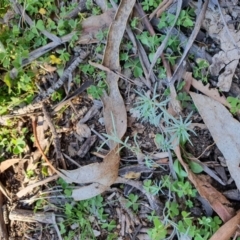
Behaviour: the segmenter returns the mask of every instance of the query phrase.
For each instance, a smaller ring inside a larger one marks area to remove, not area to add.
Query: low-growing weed
[[[29,179],[33,177],[35,174],[34,170],[30,169],[26,171],[26,175],[28,179],[29,177]]]
[[[151,97],[145,93],[143,94],[139,92],[136,93],[139,95],[139,96],[135,104],[137,106],[130,110],[130,112],[134,112],[135,111],[139,113],[139,115],[138,119],[141,119],[142,122],[148,122],[153,125],[157,127],[159,125],[160,121],[161,118],[163,114],[161,111],[161,109],[166,108],[166,106],[168,102],[168,100],[166,100],[159,102],[159,97],[161,96],[157,94],[156,91],[156,86],[154,89],[153,96]]]
[[[131,59],[131,58],[129,59],[127,55],[127,58],[125,54],[125,56],[127,61],[125,62],[124,67],[124,68],[128,69],[128,68],[132,70],[133,72],[134,77],[137,78],[143,76],[143,73],[142,66],[141,66],[139,58]],[[123,58],[124,54],[123,56],[122,54],[122,60]]]
[[[118,151],[120,152],[123,148],[127,148],[128,149],[137,155],[141,153],[140,147],[139,146],[137,142],[137,134],[134,135],[134,140],[135,146],[132,146],[132,145],[128,143],[129,139],[129,136],[123,141],[119,138],[117,133],[115,124],[114,119],[112,113],[111,115],[113,127],[113,131],[111,135],[105,134],[102,135],[105,137],[106,137],[106,139],[101,145],[99,148],[100,149],[106,144],[112,141],[121,145]]]
[[[145,0],[141,2],[141,4],[143,8],[144,11],[148,11],[153,10],[158,7],[159,3],[160,5],[161,0]]]
[[[173,239],[174,235],[179,239],[191,238],[195,240],[206,240],[215,233],[220,226],[222,222],[218,216],[212,217],[207,217],[203,216],[196,219],[192,216],[190,210],[193,206],[193,200],[196,195],[196,190],[192,186],[189,181],[185,180],[184,178],[172,181],[169,176],[164,176],[161,181],[162,189],[170,192],[169,198],[170,199],[166,201],[165,206],[164,213],[162,218],[158,218],[153,211],[148,217],[149,221],[153,222],[153,227],[148,231],[148,235],[153,239]],[[172,200],[170,196],[175,193],[178,197],[182,205],[180,206],[176,201]],[[172,229],[170,233],[166,231],[171,227]],[[180,175],[183,175],[180,170]]]
[[[197,59],[196,62],[197,64],[198,65],[193,67],[193,76],[196,78],[201,80],[205,83],[209,82],[208,81],[208,70],[209,64],[207,60],[203,59]]]
[[[143,186],[145,190],[149,193],[153,195],[157,195],[161,190],[162,189],[162,185],[161,182],[157,183],[153,183],[152,180],[145,180]]]
[[[229,96],[228,98],[227,96],[227,101],[230,105],[231,106],[230,110],[232,114],[236,114],[240,109],[240,100],[237,96],[237,98]]]
[[[107,86],[105,82],[103,81],[99,81],[97,85],[97,86],[92,85],[87,89],[87,93],[93,97],[95,99],[100,99],[102,96],[104,91],[106,90]]]
[[[193,19],[194,13],[193,9],[190,9],[190,8],[186,10],[181,10],[180,14],[177,21],[176,25],[180,27],[180,26],[185,27],[193,27],[194,24]],[[170,13],[165,12],[161,14],[161,17],[158,26],[159,30],[160,29],[167,27],[170,27],[174,21],[175,17],[175,15]]]
[[[142,119],[142,122],[147,122],[157,127],[160,125],[160,120],[163,120],[164,124],[163,132],[156,134],[155,138],[155,142],[158,147],[164,150],[169,150],[174,148],[173,143],[178,144],[185,144],[188,140],[191,144],[189,132],[190,131],[194,133],[195,132],[189,128],[191,123],[190,119],[192,115],[190,113],[184,121],[181,115],[178,120],[168,113],[166,109],[166,106],[169,101],[168,99],[160,101],[159,96],[156,92],[156,86],[152,95],[152,97],[148,96],[146,93],[144,94],[137,92],[139,96],[135,104],[137,106],[130,110],[131,113],[138,112],[138,119]]]
[[[132,208],[135,213],[137,211],[139,207],[139,203],[137,202],[139,198],[137,195],[131,193],[130,195],[129,193],[128,199],[126,205],[127,208]]]
[[[175,98],[181,102],[181,106],[184,108],[186,108],[189,104],[190,100],[191,102],[191,97],[185,92],[180,92],[177,94],[177,98]]]
[[[4,155],[6,158],[8,153],[9,154],[19,155],[22,153],[23,153],[25,146],[26,148],[25,136],[27,133],[28,132],[26,128],[22,128],[21,131],[22,132],[19,132],[15,129],[11,129],[7,127],[4,127],[0,128],[0,156],[4,158]]]
[[[157,239],[161,240],[166,239],[167,233],[167,226],[165,226],[159,218],[160,217],[154,216],[152,222],[153,220],[153,223],[154,227],[149,230],[148,231],[148,235],[149,235],[151,239]]]
[[[96,239],[93,226],[97,224],[99,226],[107,231],[109,236],[107,239],[116,239],[116,233],[113,232],[117,225],[116,221],[113,219],[109,219],[108,213],[107,215],[104,209],[105,205],[103,197],[100,195],[90,199],[77,202],[73,201],[71,197],[72,191],[73,186],[68,184],[62,179],[58,179],[57,182],[60,185],[67,200],[67,202],[62,206],[58,206],[59,211],[61,209],[64,214],[62,221],[58,223],[60,230],[61,234],[65,240],[73,240],[78,235],[80,240],[89,239]],[[34,211],[36,212],[38,210],[43,209],[45,205],[50,204],[47,200],[43,195],[43,199],[41,199],[36,202]],[[130,200],[132,204],[131,207],[135,207],[137,203],[130,196]]]

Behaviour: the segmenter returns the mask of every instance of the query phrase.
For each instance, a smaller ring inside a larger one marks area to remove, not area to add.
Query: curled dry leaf
[[[113,21],[115,13],[115,10],[111,9],[108,10],[103,13],[103,14],[95,16],[92,16],[86,19],[82,22],[82,30],[81,35],[78,41],[79,44],[90,44],[99,42],[99,41],[96,36],[99,31],[102,31],[107,30],[107,29]]]
[[[107,190],[115,181],[118,175],[119,163],[120,159],[119,152],[119,146],[113,142],[111,144],[111,150],[103,160],[103,162],[91,164],[75,170],[70,171],[60,170],[60,175],[66,182],[85,183],[89,183],[90,185],[73,190],[72,197],[76,200],[81,200],[93,197]],[[125,133],[127,126],[127,115],[123,100],[118,88],[118,76],[112,72],[107,72],[107,81],[109,88],[109,95],[105,94],[102,98],[104,105],[104,119],[107,132],[110,135],[115,131],[119,139],[121,139]],[[113,22],[109,30],[108,38],[103,61],[103,65],[110,69],[119,71],[120,67],[119,60],[119,49],[129,16],[135,3],[135,0],[122,0],[120,4]]]
[[[76,200],[82,200],[91,198],[107,190],[109,187],[115,180],[118,176],[119,161],[119,157],[118,148],[116,147],[104,158],[103,162],[99,163],[90,164],[81,168],[74,170],[69,171],[63,170],[59,170],[62,171],[58,174],[67,182],[72,184],[72,182],[86,184],[90,183],[91,184],[80,188],[74,189],[72,193],[72,197]]]
[[[231,107],[224,96],[220,96],[219,92],[218,90],[214,88],[210,89],[208,83],[205,87],[202,82],[203,81],[199,81],[193,78],[191,72],[186,72],[183,77],[183,78],[186,82],[186,85],[189,86],[188,88],[190,88],[191,85],[195,88],[200,91],[206,95],[219,102],[225,106],[229,107],[229,108]]]
[[[238,189],[240,190],[240,169],[239,164],[240,164],[239,160],[240,152],[240,138],[239,140],[240,132],[240,124],[224,106],[218,102],[210,98],[196,93],[190,92],[190,94],[204,122],[208,128],[218,148],[223,154],[227,164],[230,173],[236,184]]]

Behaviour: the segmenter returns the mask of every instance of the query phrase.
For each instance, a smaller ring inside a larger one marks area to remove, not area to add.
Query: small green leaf
[[[68,197],[70,197],[72,194],[72,190],[67,188],[67,189],[64,190],[64,194]]]
[[[44,176],[48,176],[48,167],[47,166],[43,166],[41,170],[41,171]]]
[[[191,169],[194,173],[201,173],[203,171],[203,167],[199,164],[195,162],[191,161],[189,164]]]
[[[175,171],[178,176],[182,178],[183,177],[187,177],[187,174],[183,169],[179,161],[177,160],[175,160],[173,166]]]
[[[37,28],[42,31],[43,30],[45,29],[44,23],[41,19],[39,20],[38,20],[36,24],[36,28]]]
[[[8,87],[8,88],[10,92],[13,86],[13,81],[10,76],[10,74],[8,71],[4,76],[3,81]]]

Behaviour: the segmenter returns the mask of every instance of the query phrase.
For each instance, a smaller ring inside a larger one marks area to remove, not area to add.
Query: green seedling
[[[137,211],[139,207],[139,203],[137,202],[139,198],[138,196],[131,193],[130,195],[129,193],[128,199],[126,205],[127,208],[132,208],[135,212]]]
[[[157,147],[158,148],[163,150],[161,151],[164,151],[173,150],[175,146],[175,143],[173,146],[173,140],[175,139],[171,138],[169,139],[167,138],[162,134],[157,133],[155,136],[154,141]]]
[[[61,178],[60,177],[57,181],[57,184],[60,184],[63,190],[64,194],[68,197],[70,197],[72,194],[72,186],[68,184]]]
[[[106,139],[101,145],[99,148],[100,150],[105,144],[109,144],[110,141],[120,144],[121,146],[118,151],[120,152],[123,148],[127,148],[128,149],[137,155],[141,153],[140,147],[139,146],[137,142],[137,137],[136,133],[134,136],[134,140],[135,146],[131,146],[128,142],[129,138],[129,135],[124,141],[124,142],[118,137],[118,133],[117,133],[115,124],[113,114],[112,116],[112,112],[111,114],[113,129],[113,131],[111,135],[105,134],[102,135],[105,137],[106,137]]]
[[[132,70],[133,72],[134,77],[137,78],[143,76],[143,72],[141,64],[139,58],[134,58],[136,59],[129,59],[125,62],[124,67],[125,68],[127,69],[128,68]]]
[[[137,26],[140,20],[138,17],[135,17],[131,20],[130,25],[133,29],[137,29]]]
[[[195,197],[197,192],[192,186],[190,182],[186,180],[183,179],[179,180],[172,181],[170,178],[171,177],[164,177],[162,181],[162,186],[167,188],[168,189],[172,192],[176,193],[180,198],[184,196],[187,197],[192,198],[190,197]]]
[[[29,170],[27,170],[26,173],[27,178],[31,179],[33,176],[34,178],[35,172],[31,169]]]
[[[161,182],[157,183],[153,183],[152,180],[146,180],[145,179],[144,184],[143,186],[145,190],[149,193],[153,195],[156,195],[161,191],[162,187]]]
[[[184,179],[182,178],[187,177],[187,174],[185,170],[183,170],[183,168],[179,161],[177,160],[175,160],[173,166],[175,172],[180,179]]]
[[[108,30],[99,30],[97,34],[96,35],[96,39],[100,41],[98,42],[100,42],[106,39],[107,38]]]
[[[203,171],[203,167],[199,164],[193,161],[190,161],[189,164],[191,170],[195,173],[201,173]]]
[[[230,110],[232,114],[236,114],[240,109],[240,100],[237,96],[237,98],[233,97],[229,96],[231,97],[227,97],[227,101],[230,105],[231,106]]]
[[[153,57],[155,54],[157,48],[160,44],[163,39],[161,39],[158,35],[154,35],[152,36],[147,32],[142,32],[141,34],[136,37],[141,41],[141,43],[144,45],[148,48],[150,53],[148,54],[150,62],[152,61]],[[160,61],[156,62],[159,63],[160,63]]]
[[[92,0],[87,0],[86,3],[86,7],[90,12],[91,10],[92,15],[97,15],[101,14],[101,8],[98,6],[94,4]]]
[[[175,138],[177,139],[178,143],[183,144],[185,144],[187,140],[188,141],[192,144],[189,137],[190,137],[189,133],[188,133],[189,131],[195,134],[195,133],[190,127],[191,121],[189,120],[191,116],[191,114],[189,114],[187,118],[184,121],[181,115],[179,118],[180,119],[173,118],[171,115],[170,117],[172,121],[170,121],[168,122],[168,126],[165,131],[169,133],[172,133]],[[163,115],[167,117],[168,119],[169,115],[167,114]]]
[[[100,99],[102,96],[107,87],[106,83],[103,81],[99,81],[97,85],[97,86],[92,85],[87,89],[87,93],[93,97],[95,99]]]
[[[179,205],[175,202],[173,202],[167,201],[165,205],[167,209],[167,213],[170,218],[173,219],[178,216],[179,216]]]
[[[196,62],[197,64],[198,65],[193,67],[193,76],[196,78],[201,80],[205,83],[209,82],[208,81],[208,72],[209,64],[207,60],[203,59],[197,59]]]
[[[180,27],[180,26],[185,27],[193,27],[194,23],[193,21],[194,11],[193,9],[188,9],[186,10],[181,10],[180,14],[177,21],[176,25]],[[161,15],[160,22],[159,20],[158,28],[161,29],[166,27],[170,27],[173,23],[175,18],[175,15],[170,13],[164,12]]]
[[[191,97],[185,92],[179,92],[177,95],[177,100],[178,100],[180,101],[183,108],[185,108],[189,105],[189,101],[191,101]]]
[[[166,239],[167,233],[166,225],[165,227],[164,224],[160,221],[159,217],[154,217],[153,219],[153,223],[154,227],[152,229],[148,230],[148,235],[149,235],[151,239],[157,239],[162,240]]]
[[[143,0],[145,1],[141,1],[141,5],[142,5],[144,11],[148,11],[153,10],[161,3],[161,0]]]
[[[185,28],[192,27],[193,27],[194,23],[193,22],[194,11],[193,9],[189,9],[185,10],[181,10],[179,17],[177,21],[177,25],[180,26],[187,27]]]
[[[103,228],[107,229],[108,231],[109,232],[110,232],[114,229],[116,228],[116,221],[114,220],[112,220],[108,223],[104,223],[100,226]]]
[[[161,97],[157,94],[156,93],[156,88],[155,86],[154,91],[152,97],[148,96],[146,93],[144,94],[137,92],[138,96],[139,95],[138,99],[135,104],[137,106],[130,110],[130,112],[132,112],[137,111],[139,114],[139,118],[137,119],[142,119],[142,122],[148,122],[153,125],[156,126],[158,126],[161,118],[163,114],[161,111],[162,108],[165,108],[169,100],[159,101],[159,97]]]
[[[60,231],[64,239],[73,240],[75,236],[81,232],[80,238],[78,238],[82,240],[87,239],[97,239],[95,238],[92,226],[93,221],[97,223],[102,229],[106,229],[111,237],[107,239],[113,239],[112,237],[116,235],[112,231],[116,228],[116,224],[115,220],[109,219],[107,215],[104,210],[105,205],[103,199],[101,195],[96,196],[96,197],[78,202],[74,202],[71,197],[72,188],[73,186],[68,184],[62,179],[58,179],[56,183],[60,184],[63,190],[64,194],[69,200],[62,208],[65,215],[63,221],[59,223]],[[76,230],[69,230],[69,226],[72,226],[73,224],[76,225]]]
[[[6,156],[7,158],[7,154],[10,154],[19,155],[24,152],[23,151],[26,146],[25,138],[26,139],[25,135],[27,134],[27,129],[25,128],[22,129],[21,133],[18,133],[16,129],[10,129],[6,127],[2,127],[1,129],[0,127],[0,154],[2,157]],[[20,136],[21,134],[21,138]]]

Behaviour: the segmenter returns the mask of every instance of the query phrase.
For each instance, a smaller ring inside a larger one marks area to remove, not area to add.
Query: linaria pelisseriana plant
[[[161,110],[161,108],[166,108],[166,106],[169,100],[167,99],[163,101],[159,102],[158,99],[161,96],[158,94],[156,94],[156,85],[154,89],[153,96],[151,97],[146,94],[147,93],[142,94],[142,93],[136,91],[137,94],[139,95],[138,100],[135,104],[136,106],[131,111],[131,112],[136,111],[138,112],[142,122],[148,122],[153,125],[157,127],[158,126],[163,113]]]
[[[166,109],[166,106],[169,101],[169,99],[164,100],[160,102],[160,95],[156,93],[156,86],[155,88],[152,97],[148,96],[149,95],[137,92],[139,95],[138,100],[135,107],[131,110],[132,112],[137,111],[139,114],[139,118],[143,122],[148,122],[152,125],[161,129],[161,134],[156,134],[155,141],[156,145],[164,151],[170,150],[174,148],[176,144],[183,143],[188,141],[192,144],[190,140],[188,131],[195,132],[190,128],[191,120],[190,122],[191,113],[184,121],[181,115],[179,118],[175,118],[171,115],[170,115]],[[160,120],[163,126],[164,127],[160,127],[160,125]]]
[[[137,155],[138,154],[141,152],[140,148],[137,142],[137,135],[134,136],[134,140],[135,146],[132,146],[128,143],[129,137],[130,136],[126,137],[126,139],[124,141],[119,138],[117,133],[115,123],[114,118],[111,112],[112,123],[113,125],[113,131],[111,135],[102,133],[104,134],[103,135],[106,139],[101,145],[99,148],[100,149],[106,144],[108,145],[110,140],[111,141],[112,141],[119,144],[120,146],[119,151],[121,151],[124,147],[128,149]]]

